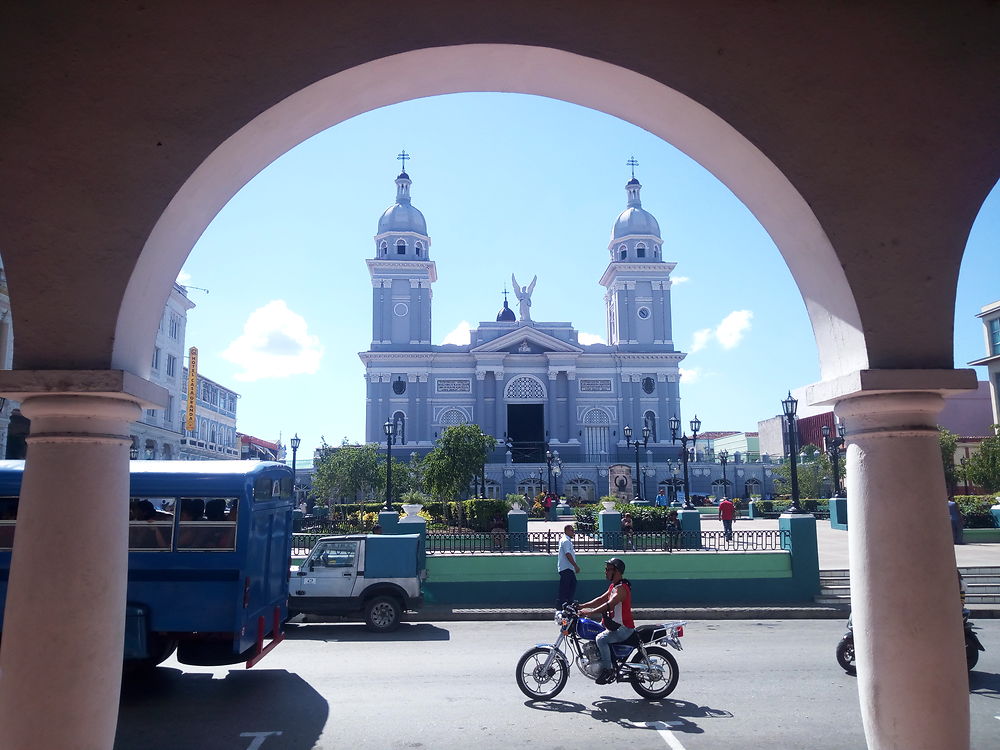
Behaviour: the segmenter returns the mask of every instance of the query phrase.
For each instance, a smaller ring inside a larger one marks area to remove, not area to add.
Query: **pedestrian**
[[[625,513],[622,518],[621,525],[623,540],[623,549],[629,548],[634,550],[635,548],[633,535],[634,533],[634,524],[632,516],[630,513]]]
[[[557,609],[562,609],[565,604],[574,601],[577,582],[576,575],[580,572],[580,568],[575,559],[575,551],[573,545],[573,539],[575,532],[573,524],[567,524],[564,529],[564,535],[559,545],[558,554],[557,570],[559,577],[559,585],[557,599]]]
[[[668,500],[665,488],[659,487],[658,493],[654,499],[654,505],[658,507],[668,507]]]
[[[680,547],[680,527],[678,519],[678,514],[676,510],[669,510],[666,517],[665,529],[667,534],[669,550]]]
[[[723,497],[719,503],[717,513],[718,517],[722,522],[724,530],[724,534],[726,541],[731,541],[732,537],[732,527],[735,514],[735,507],[730,499]]]
[[[950,520],[954,545],[959,545],[964,544],[963,532],[964,518],[958,505],[953,498],[948,500],[947,504]]]

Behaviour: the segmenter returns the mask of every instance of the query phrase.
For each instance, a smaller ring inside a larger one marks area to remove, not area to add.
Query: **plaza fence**
[[[789,530],[752,530],[748,531],[734,531],[728,537],[724,531],[639,532],[631,534],[613,533],[580,533],[573,539],[576,552],[601,551],[681,551],[723,552],[776,551],[788,548],[790,541]],[[428,554],[508,553],[531,553],[556,554],[563,533],[554,531],[510,533],[498,532],[460,534],[428,532],[426,540],[426,550]]]

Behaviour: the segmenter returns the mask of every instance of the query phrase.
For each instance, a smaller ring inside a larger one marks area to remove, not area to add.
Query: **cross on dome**
[[[402,162],[402,172],[405,173],[406,169],[405,164],[407,160],[412,158],[412,156],[406,153],[404,148],[396,158]]]
[[[635,158],[633,154],[626,163],[626,165],[631,167],[631,175],[632,179],[635,179],[635,167],[639,166],[639,162]]]

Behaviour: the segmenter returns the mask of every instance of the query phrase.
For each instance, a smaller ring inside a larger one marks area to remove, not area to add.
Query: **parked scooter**
[[[595,637],[605,629],[600,623],[579,615],[575,604],[568,604],[555,615],[555,623],[561,630],[555,644],[539,644],[524,653],[517,663],[516,678],[519,689],[531,700],[548,700],[558,695],[567,683],[571,661],[575,661],[582,674],[594,681],[602,671]],[[663,699],[673,691],[679,678],[679,669],[675,659],[664,646],[682,650],[680,639],[683,635],[684,620],[662,624],[639,626],[628,639],[611,647],[614,675],[612,682],[628,682],[640,696],[653,700]]]
[[[959,574],[967,666],[970,672],[976,665],[979,658],[979,652],[985,649],[974,630],[975,626],[969,619],[971,612],[964,607],[966,590],[964,582]],[[854,637],[852,622],[850,615],[847,624],[847,629],[837,646],[836,657],[839,664],[849,675],[856,675]]]

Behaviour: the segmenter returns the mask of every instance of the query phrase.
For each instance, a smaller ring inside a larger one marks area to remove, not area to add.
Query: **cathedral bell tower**
[[[375,258],[367,260],[373,288],[372,351],[429,351],[431,346],[431,317],[432,283],[437,280],[435,263],[429,259],[430,240],[422,213],[412,205],[410,195],[411,180],[405,170],[405,159],[410,157],[404,151],[402,155],[404,169],[396,179],[397,192],[395,202],[379,218],[378,231],[374,238],[376,249]]]
[[[634,175],[634,159],[628,162],[633,168],[632,177],[626,185],[627,205],[614,224],[608,248],[611,260],[599,283],[608,290],[605,295],[608,343],[623,351],[673,351],[670,293],[670,274],[676,264],[663,261],[662,242],[658,221],[642,207],[640,197],[641,185]]]

